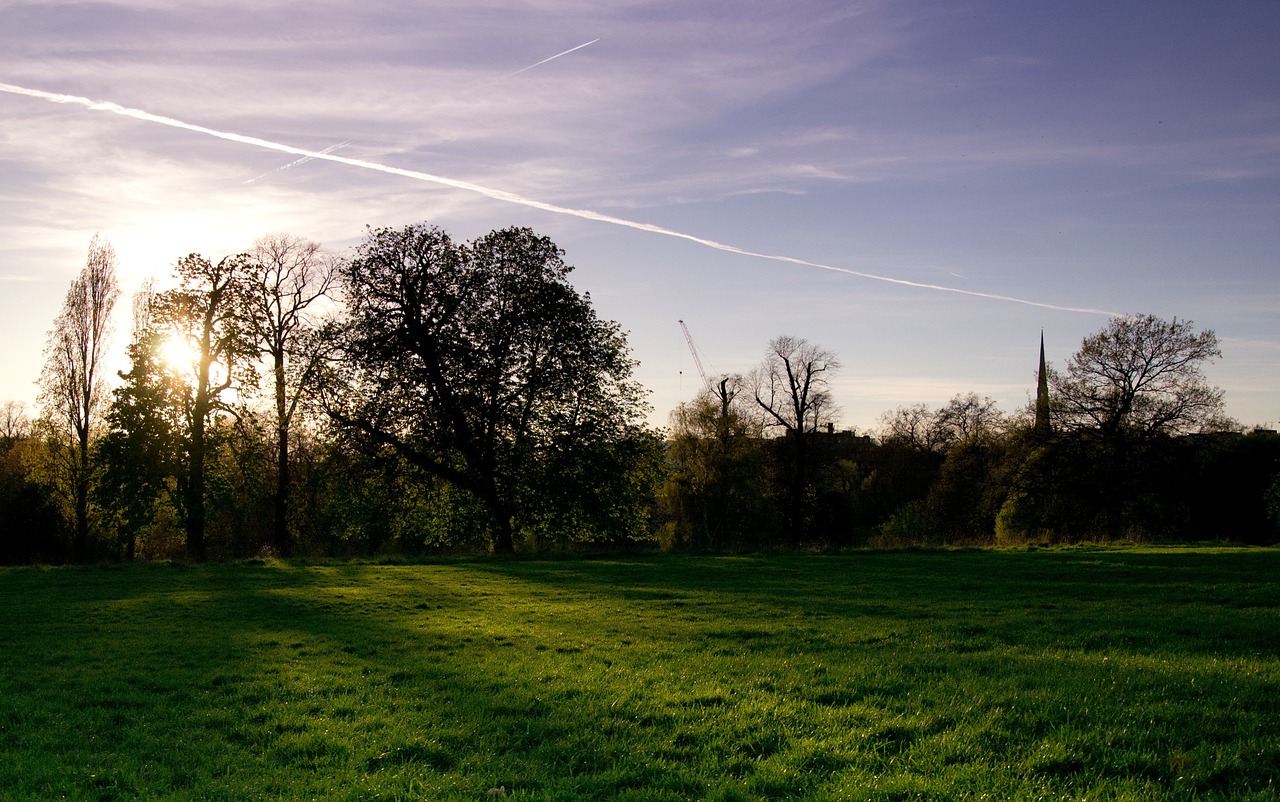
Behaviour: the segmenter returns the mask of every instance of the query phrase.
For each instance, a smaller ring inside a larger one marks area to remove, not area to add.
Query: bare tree
[[[777,426],[788,432],[815,432],[832,417],[833,412],[828,377],[842,367],[835,354],[801,338],[779,336],[769,343],[764,361],[755,374],[754,390],[756,402],[766,415],[766,425]]]
[[[28,437],[31,431],[31,422],[26,413],[25,405],[19,401],[7,400],[0,408],[0,455],[6,453],[22,440]]]
[[[291,424],[313,376],[322,362],[323,354],[313,328],[313,306],[329,295],[336,279],[338,260],[318,244],[295,236],[281,234],[264,237],[255,244],[240,276],[248,334],[260,355],[269,362],[272,385],[277,456],[277,480],[273,502],[273,545],[280,554],[287,554],[290,549],[288,500],[290,493],[289,437]]]
[[[987,436],[1000,432],[1005,426],[1005,417],[998,407],[994,399],[971,392],[953,396],[945,407],[939,409],[936,415],[937,426],[945,432],[945,436],[953,444],[974,438]]]
[[[1050,381],[1053,391],[1052,410],[1057,423],[1067,429],[1097,429],[1106,439],[1117,443],[1130,435],[1145,437],[1160,433],[1178,434],[1199,429],[1222,418],[1223,392],[1206,381],[1200,366],[1221,355],[1217,337],[1211,330],[1196,333],[1190,320],[1165,321],[1152,315],[1113,318],[1103,331],[1085,338],[1079,351],[1069,361],[1065,373],[1051,372]]]
[[[986,436],[1001,431],[1005,425],[1005,418],[993,399],[971,393],[955,395],[946,406],[933,410],[924,403],[900,407],[882,415],[880,421],[880,440],[887,444],[904,446],[917,451],[944,454],[955,444],[976,437]]]
[[[805,494],[808,488],[809,439],[822,427],[832,422],[835,410],[830,393],[829,377],[842,366],[834,353],[801,338],[780,336],[770,342],[764,360],[754,373],[753,380],[755,402],[764,415],[766,426],[781,428],[789,442],[786,481],[785,533],[793,545],[798,543],[804,531],[803,515]]]
[[[81,559],[87,554],[89,526],[90,442],[100,427],[100,417],[106,401],[106,393],[101,374],[111,332],[111,317],[119,292],[116,275],[116,255],[110,243],[96,235],[91,241],[85,266],[73,282],[49,336],[45,364],[40,381],[40,400],[45,416],[61,447],[66,446],[64,465],[74,518],[74,551]]]
[[[931,409],[924,402],[908,406],[902,406],[883,414],[880,419],[879,438],[884,444],[904,447],[921,452],[944,453],[953,441],[949,431],[940,425],[939,412]]]

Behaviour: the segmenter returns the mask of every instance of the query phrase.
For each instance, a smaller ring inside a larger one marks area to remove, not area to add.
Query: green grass
[[[1280,550],[1146,549],[550,560],[475,560],[416,565],[168,565],[0,570],[0,799],[487,799],[500,786],[511,799],[1278,799],[1280,785]]]

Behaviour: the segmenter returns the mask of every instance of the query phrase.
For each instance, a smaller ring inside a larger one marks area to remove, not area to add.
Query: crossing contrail
[[[498,78],[495,82],[507,79],[581,49],[600,41],[600,37],[561,52]],[[312,160],[313,156],[304,156],[272,170],[245,181],[244,184],[252,184],[266,177]],[[319,153],[328,154],[345,146],[352,143],[349,140],[340,144],[327,148]]]
[[[930,290],[1067,312],[1113,316],[1123,314],[1100,309],[1064,306],[1010,296],[900,279],[792,257],[753,251],[660,226],[620,218],[590,210],[569,208],[528,198],[506,191],[433,174],[335,155],[331,152],[313,151],[255,137],[210,128],[105,101],[0,83],[0,91],[40,99],[55,103],[82,106],[93,111],[102,111],[268,150],[343,164],[352,167],[398,176],[470,192],[495,200],[560,215],[565,215],[688,241],[716,250],[770,261],[818,269],[901,286]]]
[[[245,181],[244,184],[252,184],[263,178],[288,169],[311,160],[315,157],[310,156],[306,156],[294,160],[284,165]],[[352,143],[351,139],[326,148],[318,153],[325,154],[333,152]]]
[[[600,41],[600,37],[549,57],[503,76],[500,80],[504,80],[539,66],[586,47]]]

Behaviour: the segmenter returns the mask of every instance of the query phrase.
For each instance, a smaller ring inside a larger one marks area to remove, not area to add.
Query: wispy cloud
[[[311,151],[256,137],[218,130],[114,103],[0,83],[0,91],[61,104],[80,105],[90,110],[106,112],[265,149],[344,164],[349,166],[435,184],[478,194],[491,199],[557,214],[614,225],[687,241],[720,251],[781,263],[840,273],[864,279],[914,288],[1069,312],[1113,316],[1120,313],[1094,308],[1067,306],[995,293],[983,292],[897,278],[811,261],[795,257],[754,251],[668,228],[621,218],[586,209],[574,209],[524,197],[515,193],[419,171],[402,169],[368,161],[353,159],[319,151]]]

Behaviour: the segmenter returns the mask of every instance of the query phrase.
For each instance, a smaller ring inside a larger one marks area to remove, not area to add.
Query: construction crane
[[[695,364],[704,386],[709,392],[713,390],[712,384],[705,370],[699,354],[687,326],[681,318],[678,322],[682,330]]]
[[[721,409],[720,426],[727,426],[730,405],[737,389],[729,386],[736,381],[735,377],[723,374],[717,377],[718,383],[713,383],[705,371],[701,358],[687,326],[683,320],[678,321],[683,332],[695,365],[702,380],[705,391],[719,400]]]

